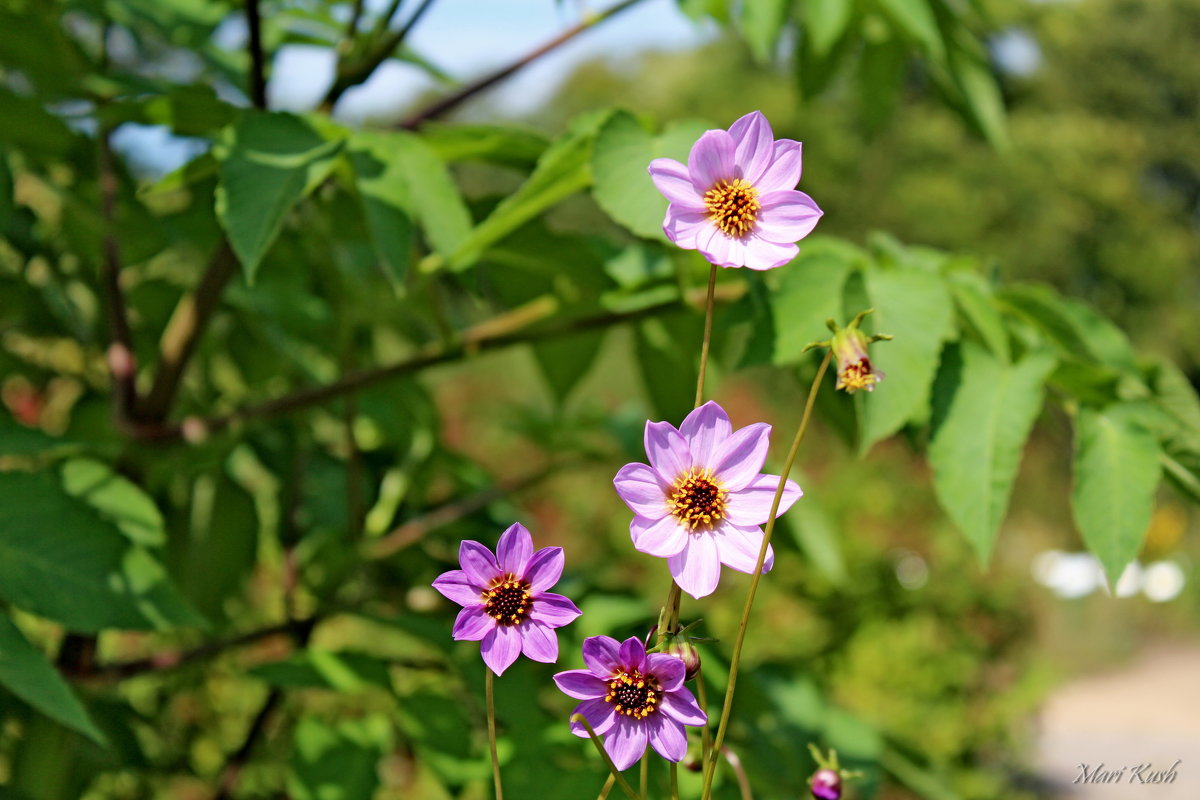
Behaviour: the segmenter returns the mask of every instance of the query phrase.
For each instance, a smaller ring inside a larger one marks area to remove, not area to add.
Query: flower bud
[[[812,797],[818,800],[841,800],[842,779],[837,771],[827,768],[821,768],[809,780]]]
[[[669,634],[665,637],[666,641],[664,648],[655,652],[663,652],[676,657],[684,662],[686,671],[685,680],[694,680],[701,667],[701,656],[686,634],[686,631],[682,629],[674,634]],[[653,649],[657,640],[657,626],[652,626],[646,637],[645,642],[648,649]]]
[[[885,377],[883,372],[874,369],[868,355],[867,347],[871,342],[891,340],[891,335],[877,334],[869,336],[861,331],[859,326],[866,315],[872,313],[873,308],[858,313],[845,328],[840,327],[832,318],[826,322],[833,334],[832,340],[810,343],[804,350],[821,347],[829,347],[837,361],[837,389],[842,389],[851,394],[858,390],[873,391],[874,385]]]

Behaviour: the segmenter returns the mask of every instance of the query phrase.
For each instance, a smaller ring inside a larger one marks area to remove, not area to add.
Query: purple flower
[[[558,658],[558,640],[554,629],[567,625],[582,613],[569,598],[546,591],[559,581],[564,564],[562,547],[550,547],[534,551],[531,535],[520,523],[513,523],[499,539],[496,556],[481,543],[468,540],[461,542],[459,554],[461,569],[445,572],[431,584],[444,596],[462,606],[451,632],[455,640],[482,641],[481,650],[483,661],[497,675],[501,675],[522,652],[535,661],[552,664]]]
[[[809,780],[812,796],[818,800],[838,800],[841,796],[842,779],[837,771],[827,768],[821,768]]]
[[[672,762],[680,762],[688,751],[685,725],[700,726],[707,722],[692,693],[683,686],[685,666],[679,658],[663,653],[647,654],[644,645],[636,636],[621,643],[607,636],[596,636],[585,639],[582,649],[586,669],[560,672],[553,677],[561,691],[582,701],[573,712],[584,716],[597,735],[604,736],[604,746],[618,770],[625,770],[641,757],[648,743],[661,756]],[[580,724],[572,721],[571,730],[577,736],[588,738],[587,730]]]
[[[756,110],[739,119],[727,130],[708,130],[691,148],[687,165],[665,158],[654,159],[648,169],[657,188],[669,201],[663,228],[669,239],[681,248],[698,250],[710,263],[721,266],[764,270],[786,265],[799,253],[795,242],[812,232],[823,213],[808,195],[794,189],[801,177],[801,143],[790,140],[774,140],[769,122]]]
[[[645,445],[650,465],[635,463],[625,465],[614,478],[615,490],[634,513],[630,528],[634,546],[640,552],[668,559],[669,569],[677,585],[698,599],[713,592],[719,581],[721,563],[741,572],[753,573],[764,536],[760,524],[766,523],[780,476],[759,474],[766,458],[771,427],[759,422],[733,432],[727,412],[712,401],[689,413],[678,430],[666,422],[647,422],[645,430]],[[787,510],[803,494],[797,484],[787,481],[776,516]],[[763,572],[773,567],[773,552],[768,548]]]

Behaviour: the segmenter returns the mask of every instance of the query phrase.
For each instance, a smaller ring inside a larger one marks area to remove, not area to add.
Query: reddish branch
[[[637,4],[641,0],[624,0],[616,5],[604,11],[586,18],[536,49],[506,66],[467,85],[457,92],[437,101],[413,114],[400,124],[401,128],[412,130],[427,121],[441,116],[475,95],[488,89],[534,61],[554,50],[594,26]]]
[[[109,133],[106,129],[99,138],[99,184],[101,209],[105,224],[101,271],[104,288],[110,333],[110,343],[106,358],[113,382],[113,417],[118,427],[123,427],[125,422],[133,417],[137,401],[135,381],[136,377],[136,362],[132,345],[132,337],[125,300],[120,283],[121,259],[117,233],[117,203],[119,184],[116,161],[109,138]]]

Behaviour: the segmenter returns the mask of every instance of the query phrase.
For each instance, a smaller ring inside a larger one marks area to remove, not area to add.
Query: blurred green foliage
[[[0,605],[0,796],[22,798],[258,797],[484,797],[490,791],[478,650],[449,640],[452,611],[428,586],[468,537],[490,543],[515,518],[569,553],[562,588],[585,612],[562,636],[560,668],[576,668],[585,635],[641,636],[656,617],[668,580],[662,563],[635,555],[610,478],[621,462],[639,460],[645,419],[679,420],[692,404],[708,264],[667,244],[658,225],[665,206],[643,171],[653,156],[683,158],[698,132],[762,107],[780,135],[806,141],[805,187],[827,214],[796,262],[768,274],[720,274],[710,390],[740,423],[763,419],[789,430],[817,361],[803,347],[868,305],[872,329],[897,337],[872,354],[889,377],[872,395],[820,397],[819,426],[801,457],[808,495],[783,522],[750,636],[730,741],[760,795],[800,795],[811,766],[804,745],[816,740],[865,772],[860,797],[1023,797],[1027,721],[1051,678],[1032,647],[1033,599],[1022,567],[1040,537],[1002,528],[1010,507],[1074,522],[1112,580],[1147,545],[1173,553],[1200,492],[1200,405],[1194,388],[1195,226],[1197,167],[1190,53],[1196,2],[1141,7],[1120,0],[1049,7],[925,0],[681,1],[683,13],[717,20],[722,36],[699,50],[579,69],[532,127],[507,121],[446,122],[419,106],[400,124],[350,128],[326,112],[389,57],[446,82],[444,73],[403,41],[414,17],[368,3],[194,0],[0,0]],[[604,768],[564,723],[571,704],[548,680],[555,667],[521,661],[498,682],[502,767],[511,796],[576,797],[599,791]],[[336,53],[338,77],[319,111],[294,115],[262,107],[271,54],[297,43]],[[728,574],[720,592],[683,612],[702,624],[709,705],[720,701],[745,578]],[[131,125],[151,125],[189,142],[196,156],[166,177],[148,176],[145,154],[115,145]],[[1015,26],[1039,42],[1046,64],[1028,77],[993,70],[987,42]],[[739,796],[732,771],[719,771],[718,798]],[[1040,479],[1022,486],[1021,460],[1028,449]],[[684,796],[696,796],[699,777],[682,770]]]

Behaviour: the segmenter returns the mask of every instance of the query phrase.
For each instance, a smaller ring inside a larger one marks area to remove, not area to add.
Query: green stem
[[[649,760],[647,757],[649,751],[647,746],[647,751],[643,753],[641,760],[640,771],[640,780],[639,782],[640,794],[643,800],[648,797],[648,772]]]
[[[613,774],[609,774],[598,796],[597,800],[606,800],[611,789],[615,782],[615,778]]]
[[[500,770],[498,761],[496,739],[494,697],[494,675],[490,668],[485,667],[485,686],[489,743],[495,789],[495,800],[503,800],[503,795]]]
[[[587,732],[598,752],[608,767],[612,776],[631,800],[641,800],[637,794],[621,774],[604,748],[602,742],[586,718],[581,714],[575,714],[570,718],[570,722],[579,722]]]
[[[708,708],[705,683],[702,672],[702,668],[698,668],[695,676],[698,703],[706,718],[708,714]],[[706,765],[712,751],[711,733],[707,720],[701,729],[702,739],[702,755],[701,764]]]
[[[730,672],[719,725],[712,752],[705,766],[702,800],[709,800],[717,763],[727,730],[736,683],[740,658],[751,612],[774,527],[779,506],[787,479],[807,430],[817,394],[831,359],[832,351],[827,350],[811,386],[801,421],[787,456],[773,500],[755,570],[752,577],[743,612],[740,619],[730,667]]]
[[[711,265],[706,302],[706,311],[705,322],[699,366],[696,393],[694,407],[698,408],[702,404],[710,345],[714,308],[715,288],[717,273],[717,265]]]
[[[680,800],[678,784],[678,764],[672,761],[669,766],[670,785],[671,795],[671,800]]]

